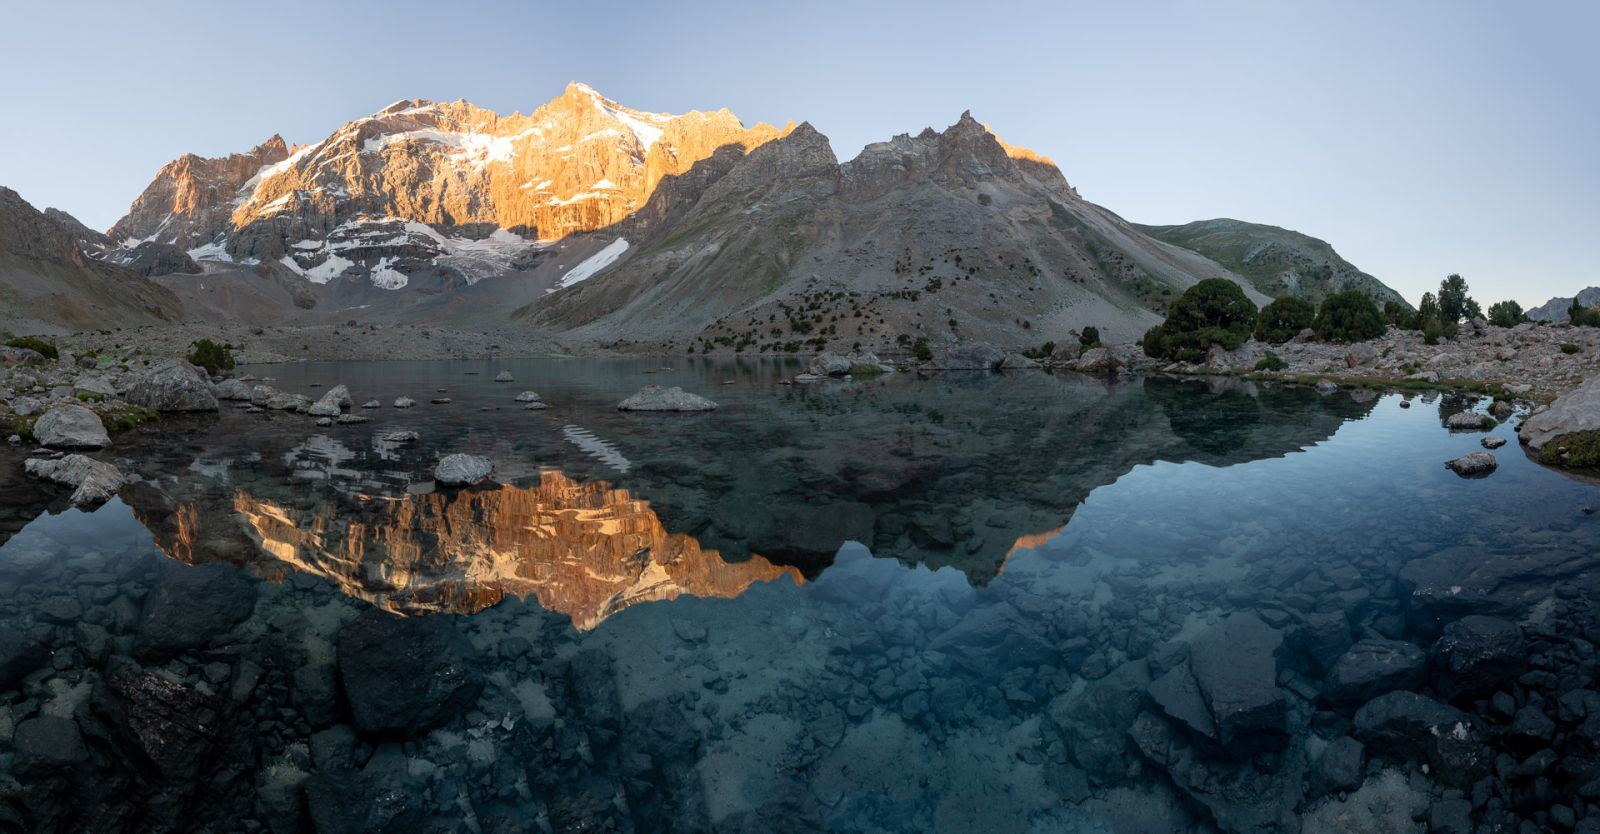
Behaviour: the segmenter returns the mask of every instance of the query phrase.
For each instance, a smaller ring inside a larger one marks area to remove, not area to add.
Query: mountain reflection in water
[[[789,579],[798,585],[805,581],[798,569],[755,557],[731,563],[685,534],[668,532],[647,502],[603,481],[580,483],[557,471],[545,471],[535,487],[493,486],[458,491],[390,496],[356,495],[343,502],[324,501],[308,511],[236,490],[222,517],[201,518],[196,504],[181,504],[174,513],[175,535],[157,540],[175,558],[194,561],[195,526],[236,527],[251,539],[264,559],[250,565],[260,575],[280,579],[291,570],[328,579],[346,594],[400,614],[474,613],[509,597],[534,597],[543,607],[569,615],[577,629],[590,630],[607,618],[636,603],[674,599],[681,595],[727,598],[739,595],[753,583]]]

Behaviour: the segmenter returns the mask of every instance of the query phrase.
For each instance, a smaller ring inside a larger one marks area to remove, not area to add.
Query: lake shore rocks
[[[353,406],[353,401],[348,389],[345,385],[339,384],[330,389],[305,411],[312,416],[319,417],[336,417]]]
[[[28,475],[73,488],[70,500],[73,505],[82,508],[91,508],[103,503],[116,494],[126,482],[126,476],[114,465],[78,454],[71,454],[56,458],[30,458],[24,462],[24,470]]]
[[[97,450],[110,445],[111,441],[102,421],[98,414],[83,405],[64,404],[52,407],[39,416],[34,425],[33,431],[36,442],[47,448],[62,450]]]
[[[123,393],[124,398],[130,403],[161,412],[219,411],[217,399],[211,388],[211,381],[205,372],[182,359],[171,359],[160,363],[149,370],[138,374]]]

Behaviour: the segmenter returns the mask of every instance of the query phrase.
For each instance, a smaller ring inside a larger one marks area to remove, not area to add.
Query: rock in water
[[[1446,422],[1446,427],[1453,431],[1475,431],[1487,429],[1484,415],[1471,411],[1466,411],[1450,415]]]
[[[1486,451],[1477,451],[1447,462],[1445,466],[1464,478],[1483,477],[1493,472],[1497,467],[1497,462],[1494,456]]]
[[[1037,369],[1042,367],[1040,362],[1017,353],[1007,354],[999,367],[1000,370],[1018,370]]]
[[[1524,640],[1521,627],[1506,619],[1480,615],[1469,615],[1445,627],[1442,635],[1432,648],[1436,684],[1440,693],[1451,700],[1489,694],[1500,688],[1512,686],[1525,669]]]
[[[337,666],[357,729],[365,733],[419,735],[471,707],[483,687],[477,653],[469,640],[458,630],[454,617],[442,614],[404,618],[374,608],[367,610],[340,631],[337,640]]]
[[[935,354],[934,358],[920,367],[924,370],[997,370],[1005,359],[1005,353],[995,346],[980,342],[948,348]]]
[[[72,504],[81,508],[89,508],[99,505],[117,493],[127,480],[124,475],[116,466],[73,453],[57,459],[31,458],[25,462],[24,469],[28,475],[75,488],[70,500]]]
[[[1384,693],[1400,689],[1414,689],[1423,683],[1426,671],[1426,655],[1419,646],[1409,642],[1381,639],[1370,639],[1357,642],[1337,660],[1328,674],[1324,696],[1329,702],[1338,705],[1356,706]]]
[[[438,485],[448,487],[460,487],[479,483],[489,478],[493,471],[493,464],[485,458],[458,453],[449,455],[442,459],[436,467],[434,473],[434,480]]]
[[[541,398],[538,393],[531,391],[522,391],[515,399],[516,402],[523,403],[530,403],[539,401]]]
[[[133,404],[163,412],[218,411],[219,406],[206,373],[183,359],[173,359],[161,363],[136,377],[124,394],[124,398]]]
[[[1288,740],[1286,728],[1287,701],[1277,686],[1277,656],[1283,643],[1281,634],[1252,613],[1238,611],[1196,639],[1191,646],[1190,664],[1195,680],[1217,726],[1219,742],[1233,754],[1243,757],[1257,751],[1282,749]]]
[[[417,442],[421,438],[417,432],[409,430],[389,430],[379,435],[379,440],[386,443],[399,445]]]
[[[1490,450],[1497,449],[1505,445],[1507,439],[1497,435],[1483,438],[1480,442],[1483,447]]]
[[[376,409],[381,408],[381,402],[376,399],[370,399],[361,405],[361,408],[366,409]]]
[[[248,401],[253,399],[253,387],[244,381],[237,379],[229,379],[217,384],[214,395],[221,400],[236,401]]]
[[[399,408],[409,408],[416,405],[416,401],[408,397],[403,396],[396,398],[392,407]]]
[[[494,379],[493,381],[499,383],[508,383],[513,381],[513,374],[508,370],[502,370]]]
[[[808,366],[808,373],[820,376],[843,376],[850,373],[851,363],[848,358],[831,352],[824,352],[816,356]]]
[[[46,715],[25,720],[16,726],[13,744],[16,751],[14,766],[19,776],[26,777],[71,770],[80,762],[87,758],[88,754],[76,724],[72,719]]]
[[[353,402],[347,387],[341,384],[329,390],[308,409],[307,413],[313,416],[324,417],[336,417],[344,410],[350,408]]]
[[[716,409],[718,404],[704,397],[686,392],[676,386],[665,388],[659,385],[647,385],[638,392],[619,403],[618,409],[625,411],[707,411]]]
[[[63,404],[51,408],[37,419],[33,432],[36,441],[49,448],[67,450],[91,450],[103,448],[110,445],[110,439],[99,416],[89,408],[76,404]]]
[[[1471,716],[1466,713],[1413,692],[1396,691],[1382,695],[1363,706],[1354,717],[1354,736],[1375,753],[1404,761],[1423,761],[1431,766],[1435,778],[1453,785],[1471,785],[1487,762],[1487,751],[1476,738]]]
[[[1600,431],[1600,373],[1592,376],[1582,385],[1557,397],[1547,408],[1528,417],[1518,428],[1520,439],[1536,452],[1552,444],[1558,446],[1567,445],[1576,436],[1588,436]],[[1579,461],[1576,465],[1586,465],[1588,461]]]
[[[1082,353],[1073,365],[1077,370],[1084,373],[1097,373],[1112,374],[1117,372],[1123,364],[1110,349],[1105,347],[1095,347]]]
[[[164,568],[154,591],[146,601],[143,618],[133,645],[134,656],[146,659],[164,661],[188,651],[205,648],[248,618],[253,611],[257,596],[255,582],[232,565],[223,564],[187,565],[172,563]]]

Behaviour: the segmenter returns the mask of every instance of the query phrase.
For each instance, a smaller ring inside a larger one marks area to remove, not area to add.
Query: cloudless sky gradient
[[[807,120],[828,136],[841,159],[893,134],[948,126],[967,108],[1008,140],[1053,157],[1083,196],[1140,223],[1174,223],[1222,216],[1286,226],[1327,240],[1350,260],[1414,300],[1448,272],[1461,272],[1483,304],[1509,296],[1529,305],[1600,282],[1600,47],[1600,3],[1443,0],[1304,2],[833,2],[411,2],[55,2],[9,8],[0,56],[0,180],[40,208],[56,205],[99,229],[114,223],[162,164],[187,151],[209,156],[245,150],[276,132],[293,144],[320,140],[341,124],[402,98],[463,99],[503,112],[529,111],[578,79],[628,106],[653,111],[729,108],[747,122]]]

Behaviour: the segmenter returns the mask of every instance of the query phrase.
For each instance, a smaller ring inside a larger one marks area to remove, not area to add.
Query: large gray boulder
[[[1596,374],[1578,387],[1559,396],[1545,409],[1532,415],[1521,424],[1518,431],[1520,439],[1532,449],[1538,451],[1554,440],[1573,433],[1600,431],[1600,374]]]
[[[1497,468],[1497,461],[1491,452],[1484,451],[1475,451],[1445,463],[1445,466],[1464,478],[1471,478],[1487,476]]]
[[[131,403],[157,411],[175,412],[218,411],[219,406],[206,373],[183,359],[172,359],[161,363],[135,377],[123,397]]]
[[[1007,355],[998,368],[1001,370],[1018,370],[1037,369],[1042,367],[1041,363],[1035,360],[1018,353],[1011,353]]]
[[[1110,348],[1102,347],[1096,347],[1083,352],[1074,363],[1076,370],[1085,373],[1114,374],[1120,370],[1123,363],[1113,352]]]
[[[489,478],[494,468],[492,462],[484,458],[471,455],[457,453],[445,456],[437,465],[434,472],[435,484],[446,487],[458,487],[476,484]]]
[[[658,385],[647,385],[638,392],[619,403],[618,410],[629,411],[707,411],[716,409],[719,405],[704,397],[683,391],[679,386],[665,387]]]
[[[79,454],[72,454],[59,458],[31,458],[24,462],[24,471],[31,476],[74,488],[70,501],[79,508],[88,508],[99,505],[117,493],[126,482],[126,478],[120,470],[111,464],[95,460]]]
[[[252,399],[253,393],[253,387],[247,382],[236,379],[227,379],[215,386],[214,394],[219,400],[236,401],[248,401]]]
[[[348,388],[341,384],[330,389],[320,398],[306,410],[309,415],[319,417],[336,417],[353,405],[353,401]]]
[[[830,352],[825,352],[815,356],[807,368],[809,373],[820,376],[841,376],[849,374],[852,366],[851,361],[844,356]]]
[[[956,370],[997,370],[1006,358],[1005,352],[990,344],[982,342],[976,342],[952,347],[936,352],[931,360],[919,367],[923,370],[941,371]]]
[[[48,448],[66,450],[91,450],[103,448],[110,445],[111,441],[99,416],[93,410],[78,404],[72,403],[54,406],[37,418],[33,431],[36,442]]]

